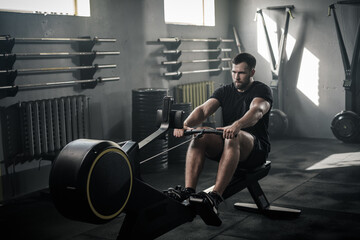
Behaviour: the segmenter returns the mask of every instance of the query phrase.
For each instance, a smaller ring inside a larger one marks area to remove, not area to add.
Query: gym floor
[[[259,214],[240,211],[233,208],[233,204],[238,201],[251,203],[252,199],[246,189],[228,198],[220,208],[220,214],[223,224],[219,227],[206,226],[200,217],[196,217],[193,222],[186,223],[158,238],[159,239],[220,239],[225,240],[242,239],[360,239],[360,144],[344,144],[337,140],[325,139],[285,139],[272,141],[272,151],[269,158],[272,162],[272,167],[268,176],[261,180],[260,183],[268,199],[273,205],[293,208],[302,210],[301,215],[295,219],[273,219]],[[54,207],[47,193],[43,193],[5,206],[0,207],[0,225],[1,239],[58,239],[86,240],[105,239],[116,239],[119,230],[124,217],[123,213],[111,222],[104,225],[95,225],[71,221],[61,216]],[[183,184],[184,174],[183,162],[174,163],[169,160],[169,169],[161,172],[143,174],[144,181],[161,190],[179,184]],[[217,163],[208,161],[201,177],[199,186],[197,190],[205,189],[213,184]]]

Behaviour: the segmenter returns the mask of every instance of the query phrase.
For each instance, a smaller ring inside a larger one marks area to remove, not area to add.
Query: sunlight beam
[[[299,90],[310,100],[317,106],[319,106],[319,62],[320,62],[318,58],[306,48],[304,48],[303,54],[300,67],[299,75],[297,83],[297,89]]]
[[[308,168],[305,170],[314,170],[325,169],[334,168],[345,167],[356,166],[360,166],[360,152],[348,152],[350,153],[345,153],[333,154]]]

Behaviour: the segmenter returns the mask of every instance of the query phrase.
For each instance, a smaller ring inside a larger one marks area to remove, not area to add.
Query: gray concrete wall
[[[117,0],[107,1],[91,0],[91,17],[59,16],[0,12],[0,30],[1,34],[17,37],[70,37],[93,36],[116,38],[116,43],[103,43],[95,46],[94,50],[112,51],[111,50],[122,52],[117,56],[109,56],[96,58],[94,63],[105,64],[117,64],[117,68],[98,71],[95,76],[120,76],[120,81],[101,84],[94,89],[84,90],[78,87],[53,88],[18,92],[17,96],[1,99],[1,106],[5,107],[17,102],[34,100],[78,94],[83,94],[90,97],[91,107],[91,132],[93,138],[124,140],[131,138],[131,90],[139,88],[169,88],[186,81],[209,80],[209,74],[192,75],[177,81],[169,81],[160,76],[165,70],[159,64],[166,59],[158,53],[163,49],[163,45],[150,43],[160,38],[169,36],[193,38],[222,37],[228,37],[228,1],[216,1],[216,27],[204,27],[165,25],[162,0],[133,1],[127,0]],[[52,74],[24,75],[17,77],[15,85],[30,83],[64,81],[75,79],[71,73]],[[75,51],[70,44],[15,44],[13,52]],[[45,65],[62,66],[68,66],[75,65],[72,58],[37,60],[20,60],[15,62],[14,69],[40,67]],[[212,79],[223,81],[223,74]]]

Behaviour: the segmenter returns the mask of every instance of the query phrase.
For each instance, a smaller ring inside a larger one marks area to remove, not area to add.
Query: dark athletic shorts
[[[263,150],[264,148],[263,144],[256,136],[252,135],[254,138],[254,146],[249,156],[245,161],[241,162],[238,164],[236,172],[241,169],[253,169],[262,165],[265,163],[268,156],[268,153]],[[222,152],[215,158],[211,158],[207,156],[208,158],[212,160],[219,161],[221,157],[222,153]]]

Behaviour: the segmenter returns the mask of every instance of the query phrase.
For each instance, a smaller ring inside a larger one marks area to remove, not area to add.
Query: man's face
[[[243,91],[247,90],[250,85],[251,81],[251,77],[254,75],[255,71],[254,69],[249,69],[247,63],[243,62],[239,64],[232,64],[232,78],[235,86],[238,90]]]

